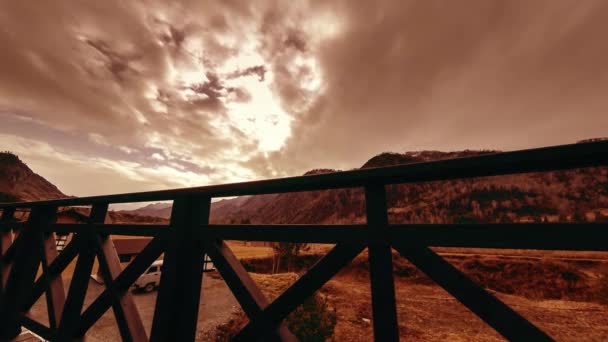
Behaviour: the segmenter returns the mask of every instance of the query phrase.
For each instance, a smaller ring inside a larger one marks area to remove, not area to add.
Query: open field
[[[421,284],[398,278],[395,283],[400,336],[402,340],[431,341],[505,341],[502,337],[442,289],[434,284]],[[492,292],[499,298],[544,330],[558,341],[606,341],[608,337],[608,305],[585,302],[561,300],[533,300],[518,296]],[[334,334],[334,341],[373,341],[373,321],[371,313],[371,304],[369,278],[367,273],[342,272],[323,287],[319,293],[327,299],[329,310],[335,310],[337,318]],[[280,288],[284,288],[294,281],[293,274],[282,274],[272,275],[252,274],[253,278],[269,298],[276,297]],[[235,311],[231,317],[230,323],[221,325],[217,331],[225,332],[233,332],[245,323],[246,319],[241,311]],[[205,332],[202,336],[204,341],[213,341],[214,332]],[[224,338],[219,341],[228,340]]]
[[[494,256],[519,258],[542,259],[576,260],[587,260],[603,262],[608,262],[608,252],[582,251],[557,251],[535,250],[507,249],[479,248],[459,248],[437,247],[432,247],[433,250],[442,255],[465,255],[470,256],[474,255],[483,256]]]
[[[452,263],[558,340],[563,341],[608,341],[608,305],[595,297],[598,280],[608,275],[608,253],[479,249],[437,248],[436,251],[443,255]],[[401,338],[425,341],[443,340],[460,341],[482,341],[503,340],[500,336],[401,257],[394,255],[395,282]],[[324,286],[320,292],[327,297],[331,307],[336,309],[338,320],[335,330],[335,340],[366,341],[372,340],[372,329],[369,282],[367,270],[367,256],[365,251],[349,266]],[[204,276],[197,340],[212,341],[215,327],[239,315],[239,305],[216,272]],[[111,309],[92,329],[89,335],[91,341],[111,341],[119,338]],[[247,260],[255,259],[271,261],[272,247],[245,246],[242,242],[228,241],[229,245],[240,259]],[[156,292],[148,294],[140,293],[133,295],[147,330],[151,328]],[[306,258],[309,265],[332,246],[326,245],[313,245]],[[91,280],[84,307],[90,304],[104,288]],[[44,322],[45,308],[42,297],[31,311],[32,315]],[[67,291],[75,261],[62,274]],[[261,287],[273,286],[273,275],[265,275]],[[564,281],[563,276],[573,274],[574,278]]]
[[[255,246],[244,246],[243,242],[237,241],[228,241],[227,243],[230,248],[237,257],[241,259],[259,258],[263,258],[272,256],[273,251],[271,247]]]
[[[504,339],[442,289],[433,285],[412,284],[406,281],[396,281],[397,308],[399,319],[399,328],[402,339],[424,341],[500,341]],[[608,337],[608,306],[594,303],[554,300],[535,301],[513,295],[495,294],[502,300],[543,329],[559,341],[606,341]],[[373,335],[371,317],[369,282],[365,278],[345,276],[338,276],[327,284],[321,291],[328,296],[330,303],[337,309],[338,321],[335,330],[336,341],[371,341]]]

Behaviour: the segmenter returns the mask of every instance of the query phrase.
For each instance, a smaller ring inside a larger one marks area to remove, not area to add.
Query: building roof
[[[145,237],[140,237],[136,238],[113,239],[114,245],[118,255],[128,255],[139,254],[151,240],[153,238]]]
[[[75,221],[80,223],[84,223],[87,221],[88,217],[85,213],[81,212],[81,210],[77,210],[73,208],[68,209],[57,212],[57,221],[60,223],[64,223],[61,221],[69,221],[69,217]]]

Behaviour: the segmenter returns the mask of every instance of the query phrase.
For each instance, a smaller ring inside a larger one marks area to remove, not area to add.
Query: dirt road
[[[215,279],[206,273],[203,280],[203,287],[201,292],[199,312],[199,318],[197,330],[197,335],[200,336],[202,331],[205,331],[214,327],[221,322],[225,322],[234,310],[238,310],[239,306],[222,279]],[[87,342],[116,341],[120,341],[120,335],[114,317],[112,310],[110,308],[96,323],[88,332],[87,337]],[[145,328],[149,337],[152,324],[157,293],[158,292],[154,291],[150,293],[134,293],[134,298],[142,319]],[[43,323],[48,325],[45,300],[43,295],[34,306],[30,312],[31,316],[35,319]],[[84,307],[88,307],[97,297],[104,290],[104,286],[90,280],[89,286],[85,300]],[[69,287],[69,279],[64,279],[66,291]]]

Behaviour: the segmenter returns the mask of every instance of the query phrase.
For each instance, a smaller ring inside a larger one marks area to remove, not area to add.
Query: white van
[[[136,290],[142,290],[146,292],[150,292],[157,288],[160,283],[161,274],[163,266],[163,260],[158,260],[153,262],[151,266],[136,280],[133,286]],[[211,260],[207,254],[204,258],[203,268],[203,272],[207,272],[216,270]]]
[[[163,263],[163,260],[158,260],[153,262],[151,266],[137,279],[133,285],[136,290],[142,290],[146,292],[151,292],[160,284],[160,280]]]

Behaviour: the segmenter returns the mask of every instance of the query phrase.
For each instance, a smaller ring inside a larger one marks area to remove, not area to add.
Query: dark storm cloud
[[[265,79],[265,75],[267,71],[265,66],[263,65],[256,65],[258,66],[253,66],[245,69],[243,70],[239,70],[235,72],[228,76],[230,78],[234,78],[252,75],[256,75],[259,77],[259,81],[264,81]]]
[[[603,95],[608,87],[608,46],[605,42],[605,34],[608,30],[608,3],[604,1],[500,1],[472,0],[465,3],[453,1],[386,1],[333,3],[335,12],[343,22],[344,29],[338,36],[322,44],[316,53],[323,75],[324,92],[311,108],[299,113],[293,125],[295,130],[285,149],[275,154],[272,164],[299,171],[316,167],[356,167],[373,155],[385,150],[490,148],[513,149],[574,142],[588,136],[605,136],[608,131],[608,99]],[[285,99],[299,100],[300,94],[293,87],[295,75],[284,69],[277,72],[287,80],[279,91]],[[293,155],[306,156],[294,160]]]

